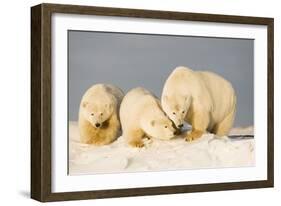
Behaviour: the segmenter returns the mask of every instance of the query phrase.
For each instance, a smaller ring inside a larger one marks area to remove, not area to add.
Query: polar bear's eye
[[[186,111],[182,111],[183,115],[185,112]]]
[[[104,113],[99,114],[102,116],[103,114]]]
[[[94,116],[94,113],[91,113],[91,116]]]
[[[173,116],[174,115],[177,113],[173,112]]]
[[[168,128],[167,124],[165,127],[166,128]]]

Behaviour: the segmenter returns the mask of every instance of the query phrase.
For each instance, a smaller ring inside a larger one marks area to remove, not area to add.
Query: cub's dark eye
[[[101,113],[101,117],[103,114],[104,113]]]
[[[182,111],[183,115],[185,112],[186,111]]]
[[[168,128],[168,126],[165,126],[165,128]]]
[[[91,113],[91,116],[94,116],[94,113]]]
[[[173,116],[174,115],[177,113],[173,112]]]

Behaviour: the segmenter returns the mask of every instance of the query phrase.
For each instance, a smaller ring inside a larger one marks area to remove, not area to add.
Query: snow
[[[75,175],[105,173],[135,172],[173,170],[213,168],[232,167],[250,167],[255,165],[255,151],[254,138],[230,138],[226,137],[218,138],[212,134],[206,134],[197,140],[190,142],[186,142],[183,138],[184,134],[171,140],[145,139],[145,147],[141,148],[133,148],[127,145],[122,136],[111,144],[103,146],[96,146],[79,143],[79,134],[77,122],[69,122],[69,175]],[[253,134],[253,127],[231,129],[231,135],[246,135]]]

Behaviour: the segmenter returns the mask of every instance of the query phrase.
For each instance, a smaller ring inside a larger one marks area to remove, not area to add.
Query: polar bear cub
[[[86,91],[81,100],[79,112],[79,118],[78,123],[80,134],[80,139],[82,143],[98,145],[103,145],[108,144],[115,140],[118,136],[121,127],[119,119],[119,110],[120,104],[124,95],[122,90],[112,85],[106,84],[96,84],[91,87]]]
[[[126,140],[130,146],[137,147],[142,147],[144,146],[142,138],[145,136],[167,140],[174,137],[175,129],[171,120],[166,116],[162,110],[160,105],[160,101],[151,93],[143,88],[138,87],[131,90],[124,97],[120,107],[120,119],[122,127],[123,132],[123,136]]]
[[[161,103],[162,107],[165,112],[178,128],[182,127],[184,122],[189,123],[192,127],[192,131],[187,135],[186,140],[190,141],[200,137],[204,132],[208,131],[219,136],[223,136],[228,134],[233,124],[236,111],[236,97],[235,92],[230,82],[229,82],[222,77],[214,73],[205,71],[194,71],[186,67],[181,67],[176,68],[170,75],[166,81],[162,92]]]

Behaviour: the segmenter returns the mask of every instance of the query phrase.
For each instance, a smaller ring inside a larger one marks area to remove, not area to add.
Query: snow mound
[[[133,148],[127,145],[122,136],[111,144],[103,146],[96,146],[79,143],[79,134],[77,122],[69,122],[69,175],[75,175],[105,173],[135,172],[173,170],[213,168],[234,167],[247,167],[254,166],[255,162],[255,147],[253,138],[240,138],[236,140],[226,137],[218,138],[212,134],[206,134],[198,140],[191,142],[186,142],[183,138],[184,134],[171,140],[145,139],[145,147],[141,148]],[[240,129],[236,128],[232,130],[231,134],[248,135],[253,133],[253,127],[249,127]]]

